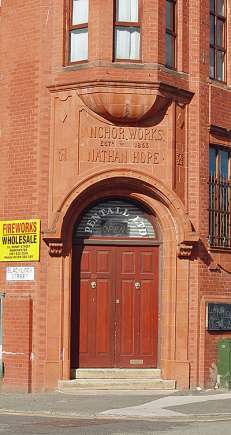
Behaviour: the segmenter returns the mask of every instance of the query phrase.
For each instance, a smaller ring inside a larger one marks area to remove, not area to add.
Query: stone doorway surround
[[[138,202],[151,210],[159,223],[162,240],[162,246],[160,250],[160,262],[162,266],[160,271],[159,294],[160,303],[159,308],[159,365],[163,379],[176,379],[176,388],[183,389],[189,388],[190,368],[188,357],[188,325],[189,283],[190,257],[193,246],[198,240],[198,236],[192,229],[191,223],[185,211],[183,204],[177,195],[154,177],[139,171],[121,168],[104,170],[80,180],[65,198],[56,213],[50,221],[50,227],[44,235],[44,239],[49,248],[47,316],[47,336],[46,389],[55,389],[59,380],[70,380],[70,328],[72,233],[74,224],[84,209],[92,202],[105,197],[114,197],[118,195]]]

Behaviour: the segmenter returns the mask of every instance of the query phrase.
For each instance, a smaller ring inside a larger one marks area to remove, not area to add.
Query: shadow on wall
[[[193,261],[197,259],[199,259],[208,267],[209,271],[214,272],[212,271],[221,273],[221,269],[223,269],[221,266],[216,263],[215,263],[213,258],[208,251],[202,240],[199,240],[197,244],[195,245],[194,245],[191,256],[191,261]],[[226,271],[230,274],[231,272]]]

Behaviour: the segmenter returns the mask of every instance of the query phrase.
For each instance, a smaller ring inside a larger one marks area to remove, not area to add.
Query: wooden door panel
[[[81,282],[81,294],[79,299],[81,316],[80,315],[79,332],[81,339],[79,342],[79,352],[82,354],[88,354],[90,350],[89,347],[90,347],[89,332],[90,334],[89,327],[90,322],[89,319],[89,315],[91,318],[91,304],[89,300],[90,297],[89,292],[89,280],[87,279],[82,279]]]
[[[87,250],[82,252],[81,263],[81,273],[82,273],[86,272],[91,273],[91,272],[93,268],[92,260],[93,260],[91,253],[91,251]]]
[[[154,261],[153,260],[153,252],[141,252],[140,255],[140,272],[141,274],[145,273],[154,273],[154,266],[156,266]]]
[[[135,305],[133,286],[133,280],[125,280],[120,281],[121,291],[117,293],[119,300],[119,305],[118,303],[119,311],[119,319],[117,320],[118,324],[117,333],[121,335],[116,338],[120,343],[118,350],[121,356],[126,356],[133,355],[135,348],[135,334],[134,303]]]
[[[95,327],[96,343],[96,347],[95,351],[96,355],[100,355],[109,353],[113,353],[112,333],[114,324],[111,318],[113,313],[111,307],[112,302],[111,299],[111,280],[103,279],[97,279],[97,289],[96,312],[96,322]]]
[[[96,268],[97,274],[104,273],[109,273],[111,278],[111,266],[112,260],[111,255],[112,255],[111,251],[106,250],[98,251],[96,249]]]
[[[120,256],[119,260],[120,266],[120,273],[125,274],[135,273],[135,257],[134,252],[130,252],[130,249],[129,251],[121,252],[121,249],[120,251]]]
[[[153,354],[154,340],[154,318],[152,310],[150,307],[153,307],[153,284],[152,280],[141,280],[140,297],[140,323],[139,346],[141,355],[151,356]]]
[[[76,290],[79,295],[79,307],[76,305],[76,314],[79,318],[78,343],[78,365],[80,367],[112,367],[114,363],[114,337],[113,339],[115,316],[113,310],[115,310],[115,304],[111,304],[114,299],[114,289],[112,276],[113,270],[113,252],[111,247],[106,247],[85,246],[80,256],[80,276],[77,280]]]
[[[136,354],[137,328],[137,299],[134,285],[137,266],[137,260],[135,251],[133,247],[120,247],[117,251],[117,276],[116,297],[120,300],[116,314],[117,314],[116,323],[117,327],[116,340],[116,365],[119,367],[130,367],[130,360],[133,360]]]
[[[116,365],[119,367],[156,367],[157,361],[157,289],[158,283],[157,279],[158,267],[158,263],[157,248],[149,247],[135,247],[123,248],[117,248],[117,255],[121,259],[116,261],[117,267],[117,276],[116,297],[119,295],[120,304],[117,310],[116,359]]]

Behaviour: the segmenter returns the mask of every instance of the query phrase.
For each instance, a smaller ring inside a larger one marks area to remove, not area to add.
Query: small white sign
[[[19,267],[7,267],[6,270],[6,280],[9,281],[34,281],[34,267],[23,267],[17,266]]]

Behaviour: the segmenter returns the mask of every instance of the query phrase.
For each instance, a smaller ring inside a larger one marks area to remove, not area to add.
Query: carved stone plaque
[[[160,174],[166,165],[167,135],[167,129],[165,124],[154,126],[120,126],[111,124],[107,122],[101,122],[97,117],[91,116],[84,110],[80,111],[79,132],[79,174],[94,167],[96,169],[106,165],[125,166],[132,166],[152,174]]]
[[[50,198],[51,214],[57,210],[64,199],[78,182],[79,180],[106,169],[115,168],[123,168],[142,172],[161,180],[168,186],[172,187],[172,163],[173,159],[171,143],[171,123],[168,113],[159,120],[150,120],[148,124],[114,124],[90,111],[82,102],[74,90],[53,93],[53,104],[51,126],[50,178],[51,182]]]

